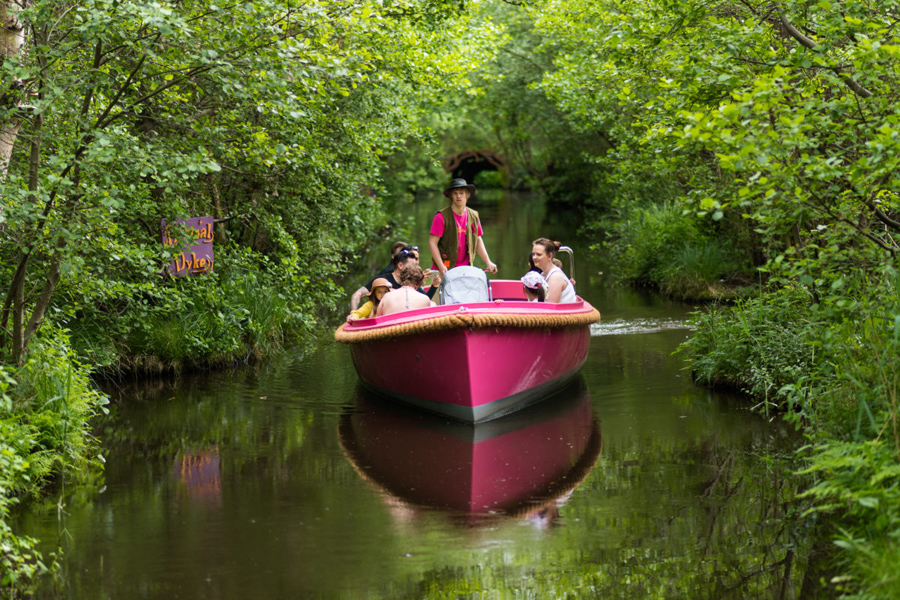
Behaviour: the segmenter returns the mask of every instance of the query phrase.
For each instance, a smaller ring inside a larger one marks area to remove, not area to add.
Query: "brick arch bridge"
[[[489,149],[468,149],[445,158],[443,162],[443,167],[446,172],[451,174],[452,178],[462,178],[470,183],[474,182],[477,175],[483,171],[500,171],[504,183],[508,184],[511,173],[511,164],[504,156]]]

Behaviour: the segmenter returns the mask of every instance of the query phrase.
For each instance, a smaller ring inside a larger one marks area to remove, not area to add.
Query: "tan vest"
[[[441,256],[441,260],[447,268],[455,268],[458,257],[458,235],[456,221],[452,208],[448,206],[440,211],[444,219],[444,232],[438,242],[438,249]],[[478,235],[479,216],[477,212],[467,207],[467,224],[466,239],[470,265],[474,265]]]

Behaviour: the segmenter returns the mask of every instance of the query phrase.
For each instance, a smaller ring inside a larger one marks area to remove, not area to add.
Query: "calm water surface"
[[[527,196],[484,195],[477,206],[485,222],[487,246],[503,277],[520,277],[531,239],[545,234],[575,247],[578,288],[602,313],[581,378],[567,390],[524,412],[480,426],[456,424],[369,397],[359,390],[347,349],[334,343],[329,335],[257,367],[115,389],[113,413],[99,430],[107,459],[104,491],[86,502],[71,502],[62,516],[33,509],[22,517],[19,528],[52,544],[63,540],[66,568],[63,596],[94,599],[257,598],[790,598],[798,578],[781,518],[795,491],[762,456],[784,452],[797,444],[790,432],[749,412],[743,403],[694,386],[674,350],[691,332],[683,325],[690,308],[610,285],[602,264],[587,259],[586,243],[571,237],[578,227]],[[439,201],[411,205],[413,241],[424,247],[428,222]]]

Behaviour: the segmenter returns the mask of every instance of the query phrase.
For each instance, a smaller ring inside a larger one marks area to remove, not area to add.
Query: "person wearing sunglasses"
[[[448,188],[442,192],[450,201],[449,206],[437,212],[433,219],[429,236],[429,248],[433,261],[433,267],[443,276],[448,269],[458,266],[473,265],[475,254],[485,262],[487,272],[496,273],[498,268],[490,259],[482,238],[483,232],[478,213],[467,207],[468,200],[475,191],[475,186],[467,183],[465,179],[459,178],[452,180]]]
[[[418,246],[408,246],[407,248],[400,250],[394,258],[400,266],[387,279],[393,283],[396,283],[394,289],[400,288],[400,271],[411,266],[419,267],[419,260],[420,256]],[[433,276],[432,284],[427,292],[422,288],[420,283],[417,291],[426,294],[429,299],[433,298],[437,290],[441,280],[439,274],[435,271],[428,269],[423,272],[423,281],[428,278]]]
[[[403,270],[412,266],[419,267],[419,254],[417,246],[408,246],[398,251],[392,259],[393,270],[383,277],[390,283],[392,289],[398,289],[401,287],[400,280],[400,275]],[[437,290],[437,285],[432,285],[427,294],[429,298],[433,297]],[[426,293],[421,287],[416,291]],[[369,282],[367,288],[373,284],[373,282]]]
[[[375,276],[364,285],[357,289],[351,296],[350,305],[351,311],[358,310],[362,297],[370,295],[372,282],[380,278],[386,278],[388,274],[392,273],[395,267],[393,262],[389,262],[386,266],[379,271]],[[392,259],[399,251],[410,246],[406,241],[398,241],[393,243],[390,250]]]

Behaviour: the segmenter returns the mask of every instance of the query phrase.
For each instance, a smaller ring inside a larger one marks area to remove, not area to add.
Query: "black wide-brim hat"
[[[452,180],[447,188],[443,191],[443,195],[449,198],[450,197],[449,192],[454,189],[462,188],[466,188],[469,192],[469,196],[475,195],[476,190],[475,186],[467,183],[465,179],[457,178]]]

